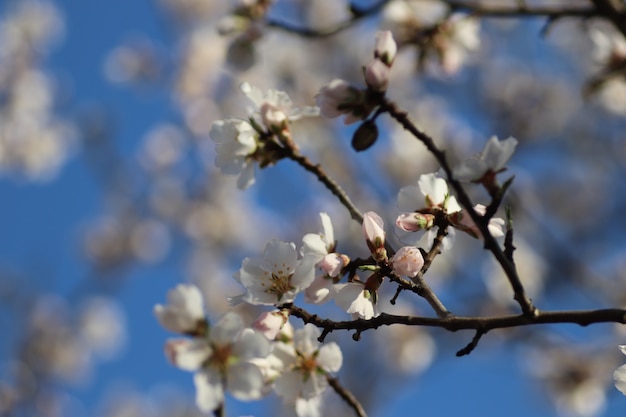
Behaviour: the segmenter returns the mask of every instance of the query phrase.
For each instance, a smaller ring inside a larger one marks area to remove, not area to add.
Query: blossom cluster
[[[226,391],[239,400],[248,401],[261,398],[274,390],[289,404],[295,407],[298,415],[318,416],[320,404],[318,398],[328,387],[327,377],[341,368],[343,358],[339,346],[333,342],[322,345],[318,342],[320,331],[311,324],[294,331],[288,321],[288,317],[279,311],[262,313],[251,326],[245,326],[242,318],[234,312],[228,312],[215,323],[210,324],[205,315],[203,298],[199,289],[192,285],[179,285],[168,293],[168,304],[156,305],[154,311],[162,327],[188,337],[167,340],[165,347],[165,352],[171,363],[181,369],[194,372],[194,383],[196,387],[196,403],[200,410],[210,412],[220,409],[223,405]]]

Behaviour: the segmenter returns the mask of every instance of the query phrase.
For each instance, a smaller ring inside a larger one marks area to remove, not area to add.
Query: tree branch
[[[441,318],[414,316],[401,316],[382,313],[377,317],[368,320],[360,319],[349,321],[336,321],[320,318],[290,303],[280,307],[288,309],[290,314],[300,319],[305,323],[311,323],[322,329],[327,333],[337,330],[354,330],[361,332],[383,326],[399,324],[410,326],[420,326],[441,328],[454,332],[460,330],[475,330],[485,334],[491,330],[533,325],[570,323],[582,326],[598,323],[617,323],[626,324],[626,310],[620,309],[579,310],[563,311],[539,311],[532,317],[524,315],[514,315],[487,317],[474,317],[452,316]]]
[[[351,218],[361,224],[363,220],[363,215],[350,199],[346,192],[325,172],[319,164],[314,164],[305,156],[301,154],[293,147],[286,147],[284,149],[286,157],[292,160],[309,172],[315,175],[318,180],[324,184],[329,191],[338,198],[342,205],[349,211]]]
[[[600,15],[599,8],[587,7],[576,7],[568,8],[564,5],[560,6],[537,6],[533,7],[521,6],[514,7],[508,6],[495,6],[480,4],[473,4],[465,1],[443,0],[449,7],[451,12],[462,12],[483,17],[510,18],[545,17],[551,20],[567,17],[578,17],[587,18],[596,15]],[[322,29],[314,29],[280,20],[269,18],[266,26],[308,38],[327,38],[351,27],[364,18],[371,16],[377,13],[387,4],[389,0],[382,0],[366,8],[360,9],[353,5],[350,8],[352,15],[349,19],[332,26]],[[611,0],[597,0],[593,3],[601,3]],[[604,15],[611,16],[610,12],[603,12]]]
[[[326,377],[329,384],[335,391],[355,412],[358,417],[368,417],[363,407],[353,394],[340,384],[338,378],[333,377],[327,374]]]

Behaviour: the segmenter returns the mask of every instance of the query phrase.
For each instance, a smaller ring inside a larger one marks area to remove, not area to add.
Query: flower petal
[[[216,371],[211,369],[207,369],[194,374],[194,382],[196,389],[196,403],[199,409],[204,412],[210,412],[218,408],[224,400],[224,391],[219,373]]]

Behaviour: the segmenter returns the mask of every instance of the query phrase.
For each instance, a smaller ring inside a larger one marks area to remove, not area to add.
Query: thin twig
[[[333,377],[327,374],[326,376],[329,384],[342,399],[354,410],[355,414],[359,417],[368,417],[363,407],[353,394],[340,384],[338,378]]]
[[[315,175],[318,180],[324,184],[329,191],[338,198],[341,203],[349,212],[352,218],[353,219],[361,224],[363,220],[363,215],[350,199],[346,192],[329,176],[319,164],[314,164],[305,156],[301,154],[294,148],[285,148],[286,157],[296,162],[306,170]]]
[[[467,355],[471,353],[477,346],[480,340],[485,333],[485,332],[480,329],[478,329],[470,343],[462,349],[457,352],[456,355],[458,357]]]

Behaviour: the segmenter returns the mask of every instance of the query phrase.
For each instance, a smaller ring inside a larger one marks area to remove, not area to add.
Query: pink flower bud
[[[270,340],[274,340],[287,321],[287,316],[280,310],[276,310],[274,311],[261,313],[253,323],[251,327],[268,338]]]
[[[405,231],[412,232],[425,229],[425,230],[429,229],[434,226],[434,222],[435,216],[431,214],[424,214],[413,212],[409,213],[404,213],[400,214],[396,220],[396,226]]]
[[[342,268],[346,266],[351,260],[345,255],[341,255],[336,253],[329,253],[316,265],[321,268],[325,275],[332,277],[337,277],[339,274]]]
[[[386,257],[386,252],[384,253],[385,236],[384,223],[381,217],[376,212],[371,211],[364,214],[362,226],[363,231],[368,247],[373,255],[378,260]]]
[[[268,127],[282,129],[286,125],[287,117],[283,110],[280,109],[271,103],[267,102],[264,102],[259,109],[263,123]]]
[[[390,74],[390,67],[378,59],[373,59],[367,66],[364,71],[364,75],[367,86],[371,89],[375,91],[382,92],[386,90],[389,82]]]
[[[379,31],[376,35],[374,57],[378,59],[387,66],[391,67],[396,55],[397,51],[397,46],[392,34],[391,31]]]
[[[400,248],[392,258],[391,263],[394,272],[400,275],[411,277],[415,277],[424,265],[424,260],[420,251],[417,247],[411,246],[406,246],[401,248]]]

